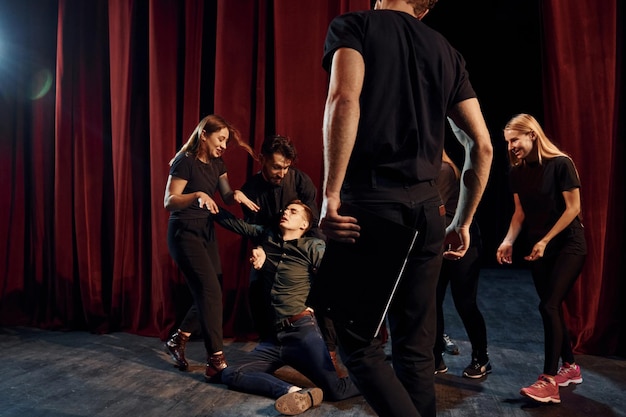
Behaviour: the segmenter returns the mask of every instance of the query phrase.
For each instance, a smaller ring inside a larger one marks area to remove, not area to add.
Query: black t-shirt
[[[279,186],[265,180],[261,172],[254,175],[246,181],[240,190],[261,208],[258,212],[254,212],[242,205],[245,220],[250,223],[268,226],[277,224],[277,218],[288,203],[294,200],[300,200],[310,208],[313,214],[313,230],[308,233],[318,238],[323,238],[317,226],[319,215],[316,199],[317,190],[309,176],[305,173],[295,168],[290,168]]]
[[[445,131],[446,115],[449,109],[457,103],[476,96],[468,77],[463,57],[454,49],[442,35],[407,13],[389,10],[375,10],[348,13],[334,18],[329,27],[324,48],[323,67],[330,72],[333,55],[337,49],[344,47],[354,49],[362,55],[365,63],[365,76],[360,99],[361,111],[357,137],[346,175],[347,182],[357,178],[366,178],[374,168],[379,174],[412,182],[435,180],[439,174]]]
[[[542,164],[536,163],[528,163],[512,168],[510,174],[510,185],[513,193],[518,194],[525,217],[524,224],[527,230],[531,245],[543,238],[559,219],[566,207],[562,192],[580,188],[581,184],[573,163],[569,157],[561,156],[550,159],[544,159]],[[575,218],[564,230],[551,240],[546,249],[546,256],[567,246],[569,253],[580,254],[586,254],[586,246],[583,228],[579,218]]]
[[[227,172],[226,167],[222,158],[211,159],[208,163],[204,163],[192,155],[186,154],[181,154],[176,157],[170,168],[169,175],[188,181],[182,193],[184,194],[201,191],[212,197],[215,193],[218,187],[219,177]],[[175,210],[170,213],[170,219],[194,219],[209,218],[210,212],[205,208],[201,208],[195,203],[181,210]]]

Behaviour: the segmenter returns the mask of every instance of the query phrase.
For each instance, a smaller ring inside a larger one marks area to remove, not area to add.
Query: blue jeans
[[[440,209],[442,202],[434,182],[426,182],[410,185],[387,183],[380,180],[375,184],[351,184],[342,190],[342,200],[369,210],[419,231],[418,239],[410,255],[402,278],[388,312],[388,318],[392,347],[392,368],[387,361],[381,340],[376,338],[370,342],[362,341],[335,323],[341,354],[351,376],[365,398],[378,415],[386,417],[434,417],[436,413],[434,378],[434,361],[433,350],[436,332],[436,290],[442,259],[442,247],[445,234],[445,218]],[[388,235],[380,239],[390,239]]]
[[[285,365],[289,365],[311,380],[315,385],[323,390],[325,400],[337,401],[359,395],[359,391],[349,378],[339,378],[337,374],[329,353],[314,316],[305,316],[277,334],[278,343],[264,341],[260,343],[238,363],[228,366],[222,373],[222,382],[234,390],[276,398],[286,394],[293,385],[278,378],[273,375],[276,370]]]

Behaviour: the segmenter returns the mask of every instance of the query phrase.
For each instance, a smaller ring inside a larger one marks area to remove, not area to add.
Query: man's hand
[[[360,235],[360,227],[357,223],[357,219],[350,216],[342,216],[337,213],[341,203],[338,198],[329,198],[325,197],[322,203],[321,212],[320,228],[326,236],[327,238],[346,243],[354,243]]]
[[[247,208],[254,212],[258,212],[260,209],[260,207],[246,196],[243,192],[239,190],[235,190],[234,193],[234,199],[237,203],[245,205]]]
[[[458,260],[464,256],[470,245],[470,239],[469,226],[463,226],[456,228],[449,226],[446,230],[446,237],[444,241],[444,249],[443,258],[450,260]]]
[[[513,247],[512,243],[507,241],[503,241],[497,250],[496,257],[499,264],[512,264],[512,259]]]

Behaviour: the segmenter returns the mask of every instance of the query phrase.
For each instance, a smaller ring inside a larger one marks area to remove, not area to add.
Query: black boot
[[[221,382],[221,373],[228,365],[224,353],[210,355],[207,359],[205,370],[205,380],[208,382],[218,383]]]
[[[165,344],[165,351],[169,354],[176,364],[180,371],[186,371],[188,367],[188,363],[185,357],[185,346],[190,337],[185,335],[179,331],[176,331]]]

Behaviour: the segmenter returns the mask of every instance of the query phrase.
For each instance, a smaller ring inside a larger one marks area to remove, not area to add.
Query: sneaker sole
[[[488,360],[485,366],[485,371],[477,374],[471,374],[467,372],[467,367],[463,372],[463,377],[466,377],[472,379],[478,379],[483,377],[487,375],[488,374],[492,373],[492,368],[489,361]]]
[[[492,370],[488,370],[483,373],[475,375],[471,375],[465,372],[463,372],[463,376],[469,378],[474,379],[478,379],[483,377],[492,372]]]
[[[440,374],[444,374],[448,372],[448,367],[444,368],[446,369],[439,370],[435,370],[434,373],[435,375]]]
[[[548,403],[552,402],[553,403],[557,403],[557,404],[561,402],[560,398],[546,397],[538,397],[529,393],[526,392],[522,389],[520,392],[520,394],[527,397],[539,402],[544,403]]]
[[[571,384],[579,384],[583,382],[583,378],[582,377],[580,378],[570,379],[564,382],[557,384],[561,387],[565,387]]]

